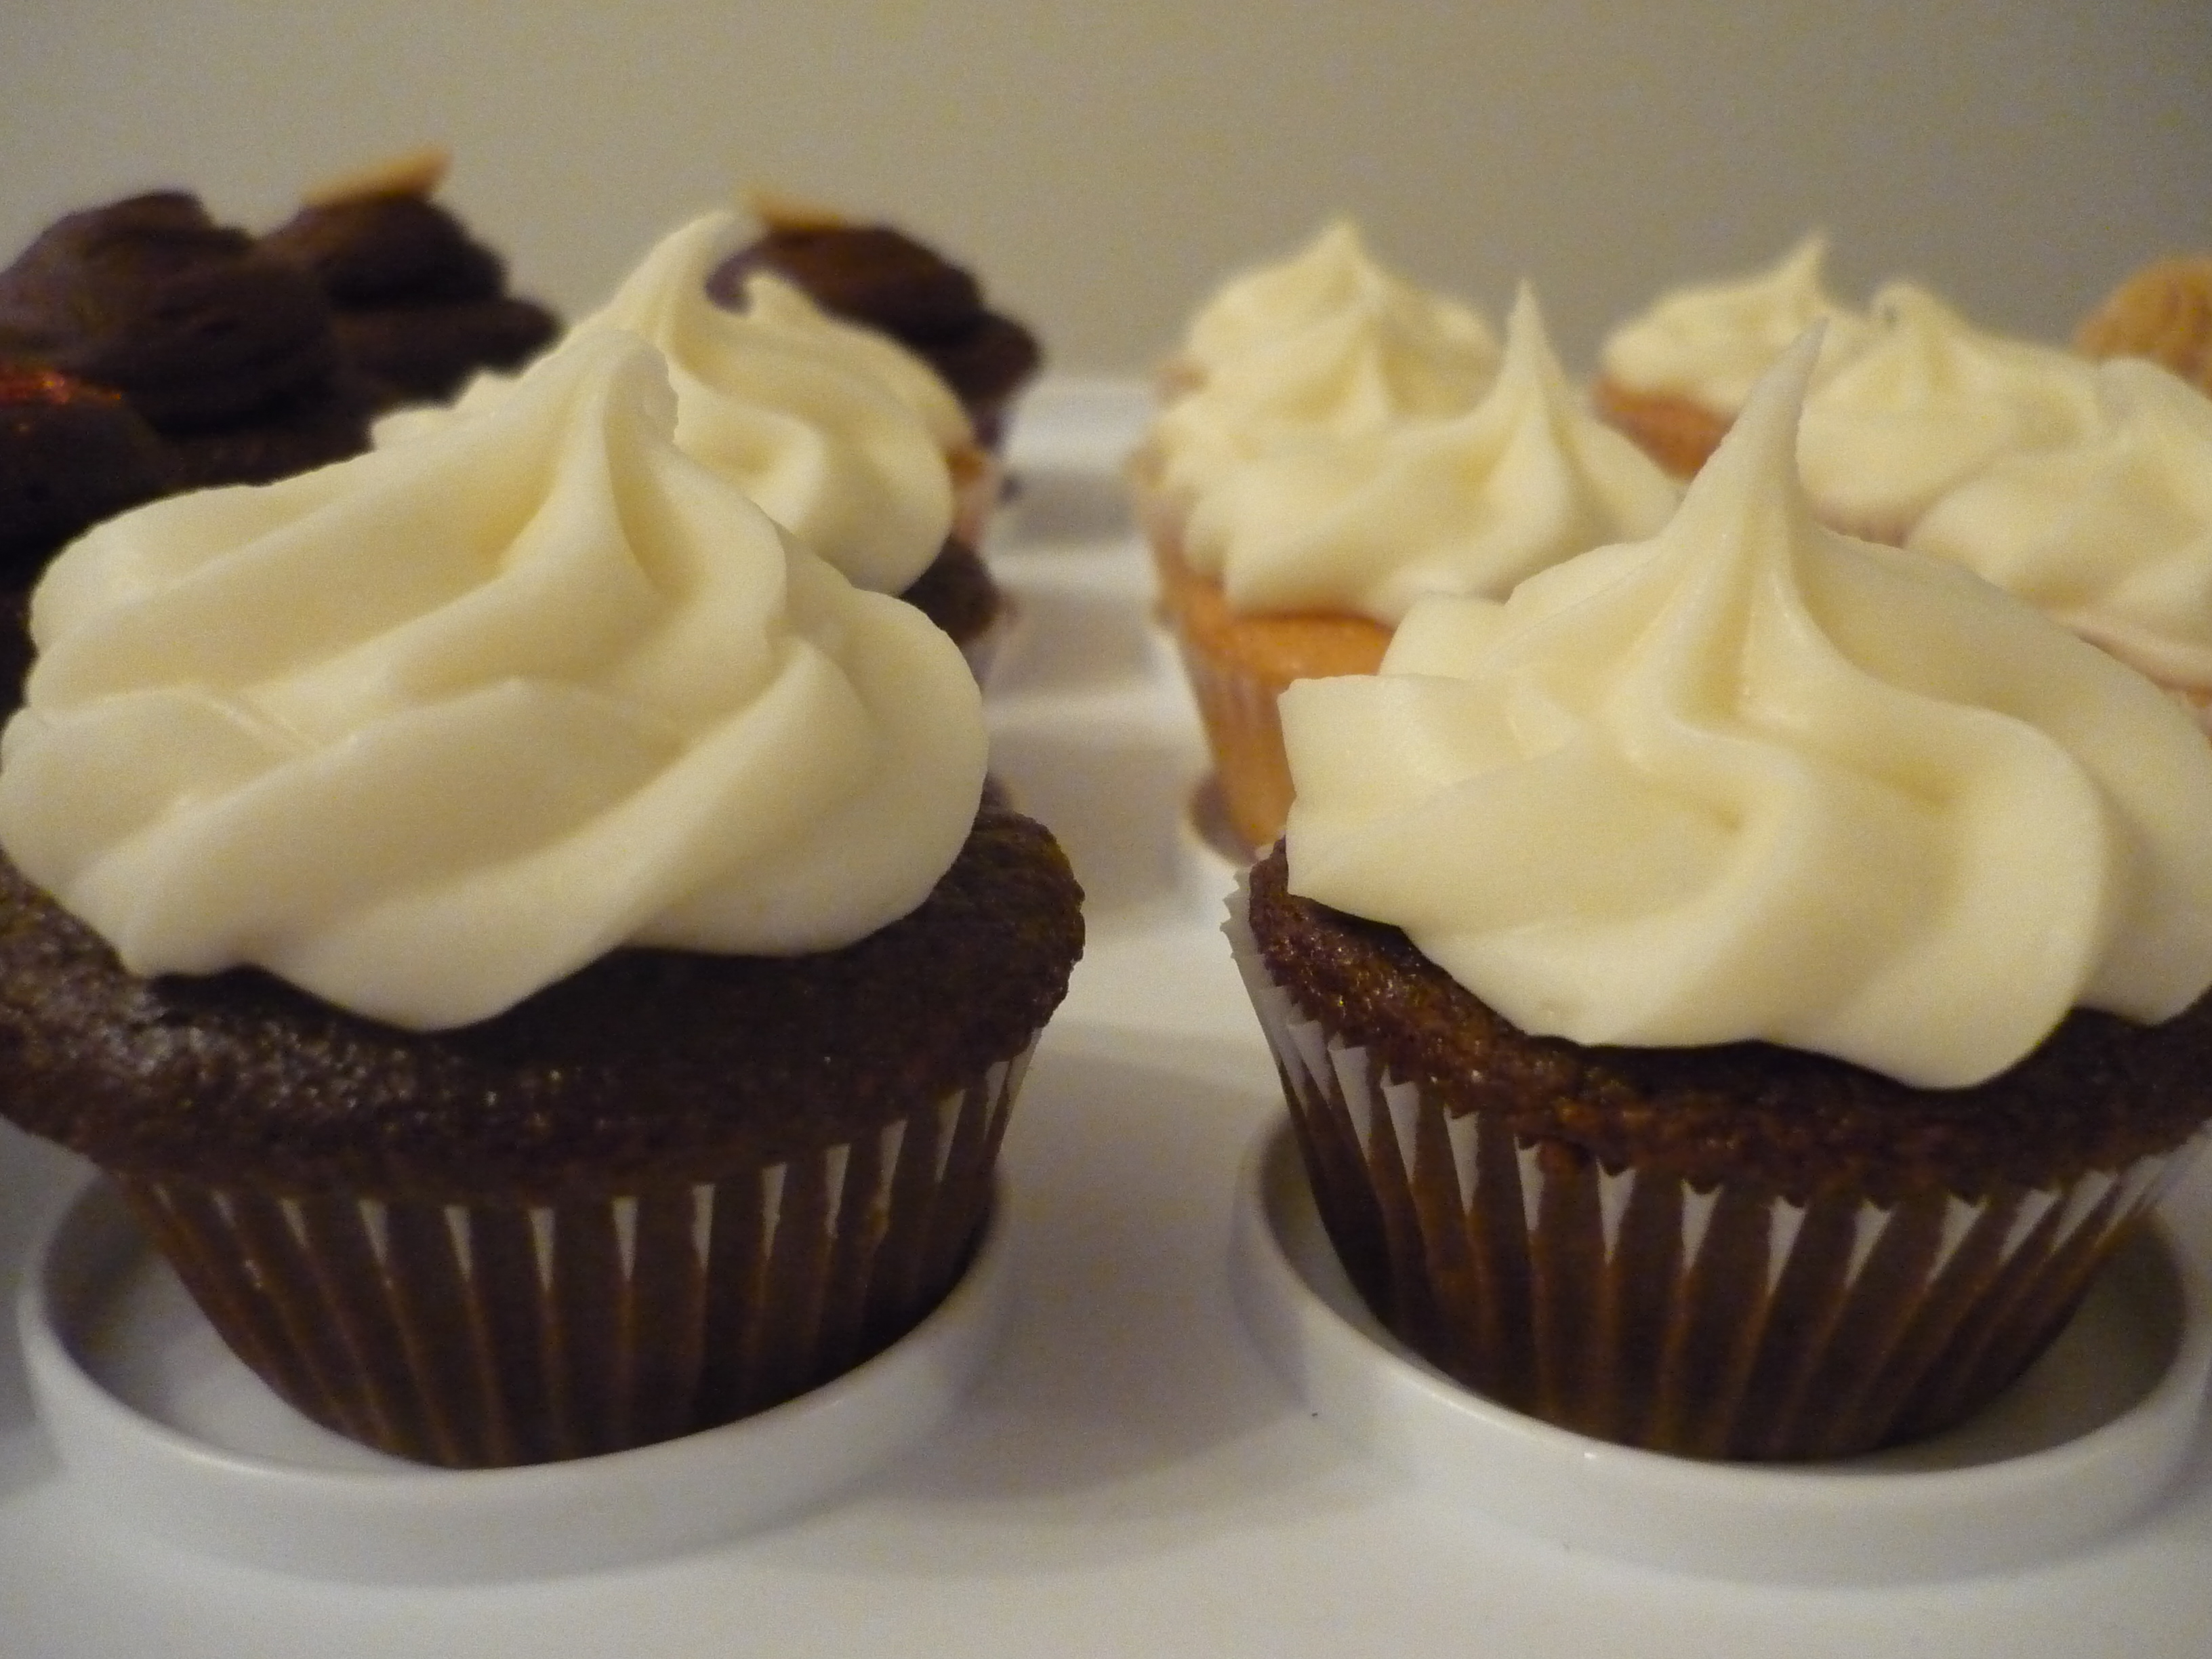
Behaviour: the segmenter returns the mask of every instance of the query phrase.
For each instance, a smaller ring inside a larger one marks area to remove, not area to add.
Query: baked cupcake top
[[[1403,421],[1462,414],[1479,401],[1497,374],[1500,350],[1489,325],[1466,307],[1389,275],[1366,261],[1349,226],[1340,226],[1288,266],[1254,273],[1233,282],[1197,317],[1188,349],[1204,367],[1203,375],[1163,409],[1146,438],[1163,484],[1190,498],[1218,483],[1231,468],[1291,441],[1316,436],[1344,439],[1384,430]]]
[[[1905,546],[1961,563],[2197,703],[2212,702],[2212,398],[2154,362],[2120,357],[2100,366],[2095,377],[2099,419],[2074,441],[2001,457],[1938,499],[1917,521]]]
[[[1714,1045],[1754,1038],[1845,1059],[1920,1087],[1962,1087],[1994,1075],[2035,1047],[2075,1005],[2156,1022],[2191,1005],[2212,981],[2212,744],[2149,681],[2014,599],[1942,562],[1838,536],[1816,523],[1790,465],[1796,417],[1819,345],[1808,337],[1773,372],[1659,536],[1589,551],[1524,581],[1505,602],[1430,598],[1407,613],[1378,676],[1297,683],[1280,702],[1297,795],[1285,834],[1292,892],[1402,930],[1428,958],[1523,1030],[1587,1044]]]
[[[432,434],[272,485],[169,497],[106,522],[57,559],[33,599],[39,661],[0,750],[0,844],[27,878],[100,933],[133,975],[206,974],[250,963],[372,1019],[417,1028],[479,1022],[623,944],[779,955],[837,948],[914,909],[951,863],[975,816],[987,752],[977,689],[956,647],[910,606],[856,589],[675,444],[677,400],[659,355],[636,336],[609,328],[541,361],[491,408]]]
[[[2206,392],[2212,393],[2212,254],[2169,256],[2148,263],[2124,278],[2078,326],[2074,341],[2077,349],[2096,360],[2121,356],[2144,357],[2160,363]]]
[[[954,521],[954,490],[945,451],[923,419],[876,370],[875,359],[829,330],[796,326],[789,319],[805,300],[787,289],[766,319],[725,309],[707,299],[704,279],[739,234],[736,216],[720,211],[697,217],[659,242],[602,309],[577,323],[556,351],[613,332],[643,337],[665,356],[676,394],[676,441],[685,453],[730,482],[860,586],[888,593],[905,589],[938,555]],[[450,410],[404,410],[377,423],[377,443],[386,447],[496,404],[513,383],[489,374],[475,379]]]
[[[2099,424],[2094,366],[2076,354],[1978,329],[1928,289],[1896,282],[1878,291],[1872,304],[1873,337],[1808,394],[1797,441],[1803,485],[1817,512],[1834,525],[1884,541],[1900,541],[1937,496],[2002,453],[2077,441]]]
[[[1426,592],[1468,593],[1501,599],[1524,576],[1593,545],[1655,532],[1673,512],[1681,489],[1626,438],[1587,415],[1551,347],[1533,291],[1524,286],[1509,318],[1502,365],[1486,394],[1465,413],[1406,420],[1378,428],[1295,440],[1229,471],[1193,504],[1183,534],[1183,556],[1192,569],[1220,580],[1231,607],[1241,612],[1351,611],[1393,625]]]
[[[1828,323],[1814,383],[1817,384],[1865,343],[1871,325],[1830,295],[1823,281],[1827,239],[1816,231],[1808,234],[1772,266],[1744,277],[1686,286],[1662,295],[1646,310],[1617,325],[1601,343],[1600,368],[1608,382],[1631,391],[1679,396],[1708,410],[1730,416],[1740,410],[1757,380],[1816,320]]]

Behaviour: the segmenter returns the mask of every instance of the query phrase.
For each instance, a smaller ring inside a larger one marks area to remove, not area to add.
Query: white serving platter
[[[991,685],[996,770],[1066,844],[1087,891],[1091,943],[1066,1006],[1047,1032],[1011,1131],[982,1276],[884,1370],[854,1382],[867,1433],[824,1456],[836,1468],[784,1465],[775,1503],[751,1506],[702,1483],[717,1455],[742,1466],[744,1438],[660,1448],[663,1480],[572,1469],[550,1520],[565,1554],[463,1496],[426,1498],[417,1528],[381,1499],[349,1556],[347,1524],[313,1502],[315,1480],[436,1481],[446,1477],[370,1468],[275,1411],[242,1368],[212,1349],[125,1231],[91,1206],[72,1217],[86,1173],[72,1158],[0,1126],[0,1255],[37,1326],[59,1329],[60,1385],[91,1421],[106,1413],[127,1474],[102,1473],[72,1419],[50,1432],[28,1383],[23,1343],[0,1329],[0,1655],[29,1659],[398,1659],[422,1654],[584,1659],[586,1656],[2068,1656],[2184,1659],[2212,1652],[2212,1434],[2203,1425],[2204,1264],[2212,1260],[2212,1164],[2166,1200],[2163,1226],[2132,1255],[2051,1365],[1962,1436],[1850,1468],[1777,1476],[1626,1457],[1488,1413],[1396,1351],[1331,1279],[1275,1127],[1279,1109],[1271,1065],[1217,930],[1230,868],[1191,830],[1188,808],[1205,768],[1187,697],[1148,613],[1149,582],[1116,472],[1145,408],[1130,382],[1049,383],[1030,401],[1016,435],[1022,494],[992,556],[1020,609]],[[308,1507],[284,1528],[252,1514],[256,1459],[307,1485]],[[82,1298],[41,1314],[37,1263]],[[235,1546],[313,1530],[295,1559]],[[148,1507],[143,1455],[166,1460],[161,1513]],[[89,1236],[107,1275],[72,1279]],[[194,1485],[196,1457],[243,1481]],[[108,1346],[88,1362],[78,1322],[89,1319]]]

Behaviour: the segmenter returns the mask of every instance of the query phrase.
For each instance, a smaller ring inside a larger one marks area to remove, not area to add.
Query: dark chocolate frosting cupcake
[[[987,447],[1001,441],[1006,409],[1042,368],[1042,351],[1034,334],[1018,321],[991,309],[974,274],[890,225],[853,225],[819,213],[763,207],[763,235],[726,261],[709,279],[709,293],[721,304],[741,306],[744,280],[756,270],[771,270],[803,289],[826,311],[890,335],[933,365],[958,396]]]
[[[447,167],[443,155],[432,153],[320,191],[289,221],[260,240],[262,252],[314,277],[334,309],[337,337],[350,361],[378,383],[383,404],[447,399],[479,369],[515,369],[553,340],[559,321],[545,306],[507,293],[505,260],[472,237],[457,217],[431,198]]]
[[[365,386],[346,365],[321,290],[301,272],[257,252],[246,233],[216,224],[192,195],[173,191],[147,193],[68,216],[52,225],[0,276],[0,356],[49,368],[120,393],[156,432],[176,446],[184,484],[264,481],[364,449],[370,404]]]

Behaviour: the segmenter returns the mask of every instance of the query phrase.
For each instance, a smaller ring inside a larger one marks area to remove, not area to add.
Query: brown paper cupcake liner
[[[2051,1188],[2002,1187],[1977,1200],[1937,1192],[1881,1206],[1848,1194],[1797,1204],[1746,1182],[1700,1190],[1670,1172],[1607,1168],[1564,1139],[1522,1140],[1478,1111],[1455,1115],[1417,1085],[1392,1079],[1359,1047],[1335,1038],[1267,973],[1244,926],[1241,890],[1229,933],[1275,1060],[1318,1212],[1350,1279],[1380,1321],[1429,1363],[1497,1401],[1563,1427],[1623,1443],[1694,1455],[1741,1460],[1845,1456],[1922,1437],[1959,1422],[2003,1390],[2061,1330],[2112,1246],[2208,1139],[2203,1133],[2173,1152]]]
[[[908,1332],[957,1282],[988,1216],[997,1152],[1035,1040],[965,1088],[868,1136],[696,1182],[650,1182],[608,1199],[532,1205],[494,1197],[462,1203],[267,1192],[118,1174],[124,1194],[205,1316],[239,1358],[301,1412],[349,1437],[419,1462],[457,1467],[503,1466],[594,1455],[667,1439],[755,1413],[848,1371]]]

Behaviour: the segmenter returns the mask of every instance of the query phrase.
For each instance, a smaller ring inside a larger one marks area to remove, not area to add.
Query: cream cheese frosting
[[[912,909],[949,866],[973,822],[988,749],[976,686],[955,645],[911,606],[857,589],[674,443],[678,404],[659,354],[631,333],[599,331],[541,360],[489,410],[426,436],[273,484],[174,496],[107,522],[64,550],[33,595],[31,624],[40,658],[0,746],[0,845],[27,877],[106,937],[134,973],[204,973],[254,963],[358,1013],[412,1028],[477,1022],[624,943],[748,955],[810,952],[854,941]]]
[[[1188,364],[1206,374],[1347,312],[1381,313],[1397,319],[1409,335],[1435,340],[1494,363],[1498,354],[1495,334],[1483,317],[1459,302],[1419,286],[1376,261],[1354,222],[1342,217],[1330,222],[1310,242],[1289,258],[1240,273],[1229,280],[1193,315],[1181,351]]]
[[[1357,612],[1392,625],[1425,592],[1474,593],[1499,599],[1528,574],[1600,544],[1654,533],[1680,500],[1680,488],[1630,441],[1587,414],[1552,349],[1534,293],[1524,285],[1509,317],[1503,362],[1487,392],[1465,413],[1296,441],[1231,469],[1193,504],[1184,531],[1184,555],[1192,569],[1220,580],[1231,608],[1240,612]]]
[[[2212,979],[2212,744],[2148,681],[2010,596],[1943,562],[1839,536],[1816,523],[1790,468],[1793,428],[1817,347],[1809,338],[1782,360],[1658,537],[1596,550],[1528,579],[1504,603],[1434,597],[1407,613],[1378,675],[1296,683],[1280,702],[1297,795],[1285,832],[1292,891],[1401,927],[1430,958],[1524,1030],[1589,1043],[1675,1046],[1762,1039],[1833,1054],[1923,1087],[1965,1086],[2021,1059],[2075,1005],[2154,1022],[2188,1006]]]
[[[1963,564],[2200,704],[2212,699],[2212,398],[2170,372],[2148,362],[2115,358],[2095,373],[2102,419],[2078,442],[2002,457],[1937,501],[1914,527],[1906,546]]]
[[[2075,441],[2094,428],[2099,418],[2094,365],[2075,354],[1978,329],[1934,295],[1911,283],[1894,283],[1875,295],[1873,337],[1809,393],[1799,432],[1799,465],[1805,487],[1820,514],[1839,527],[1887,541],[1901,541],[1934,499],[2002,453]]]
[[[1201,384],[1170,402],[1154,422],[1146,439],[1165,486],[1188,500],[1214,485],[1231,467],[1291,441],[1314,436],[1346,440],[1408,421],[1462,413],[1480,399],[1498,371],[1499,348],[1487,325],[1456,304],[1390,288],[1356,293],[1304,323],[1213,367]]]
[[[677,442],[686,452],[725,477],[857,584],[882,592],[902,592],[939,554],[954,521],[954,488],[945,445],[924,415],[908,398],[930,403],[909,376],[902,386],[885,378],[875,344],[825,317],[806,319],[812,302],[773,276],[755,279],[769,297],[765,310],[735,312],[714,303],[706,292],[706,276],[748,238],[746,225],[734,211],[714,211],[696,218],[658,243],[600,311],[579,321],[556,349],[615,330],[647,339],[666,356],[677,397]],[[450,410],[408,410],[378,422],[374,438],[383,447],[496,404],[513,381],[490,375],[474,380]]]
[[[1816,320],[1827,322],[1815,385],[1865,345],[1871,328],[1868,319],[1834,300],[1824,285],[1826,238],[1816,231],[1808,234],[1773,265],[1746,277],[1686,286],[1662,295],[1646,311],[1615,327],[1601,345],[1601,371],[1613,384],[1634,392],[1680,396],[1717,414],[1734,415],[1759,378]]]

